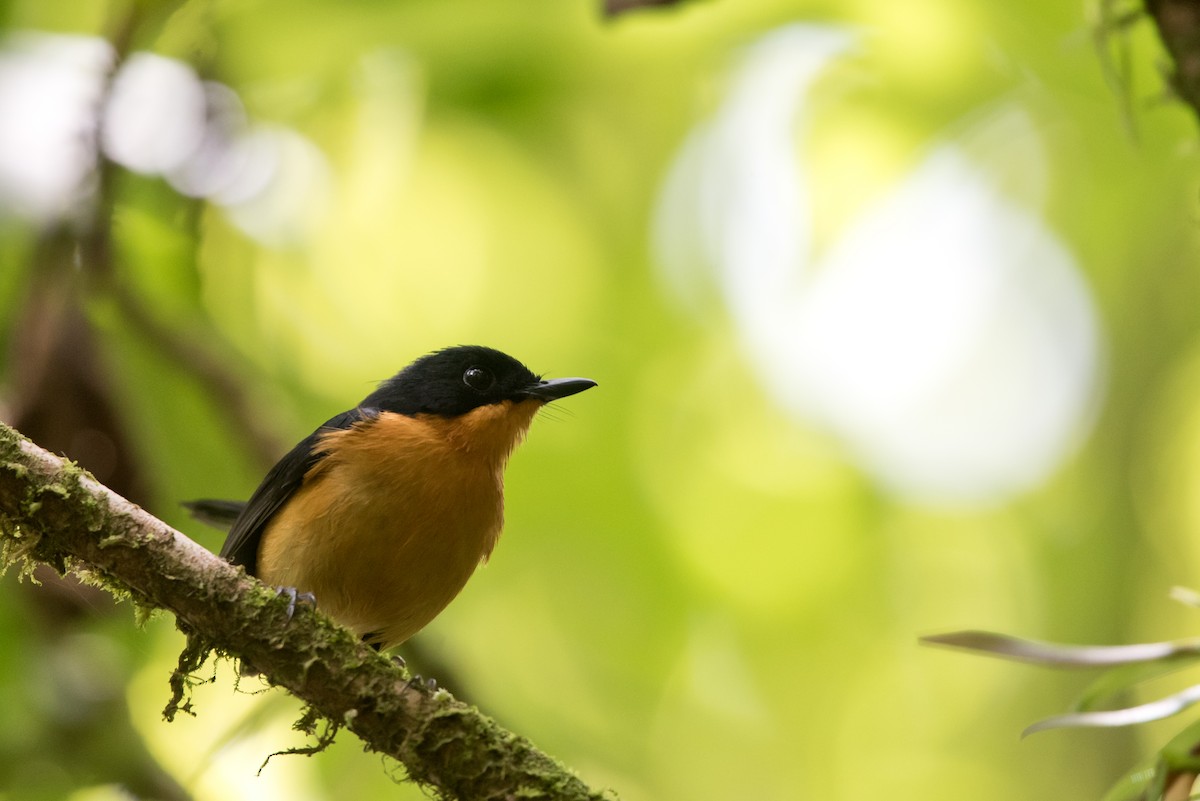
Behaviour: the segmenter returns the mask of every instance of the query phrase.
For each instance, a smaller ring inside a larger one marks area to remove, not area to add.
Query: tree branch
[[[559,763],[446,692],[412,682],[405,671],[361,643],[321,613],[301,605],[289,621],[285,599],[99,483],[87,473],[32,443],[0,422],[0,554],[6,562],[25,559],[84,574],[111,591],[129,593],[141,606],[171,610],[190,641],[180,665],[198,665],[210,650],[243,659],[272,682],[306,701],[316,714],[352,731],[371,749],[404,763],[410,777],[445,799],[616,799],[614,794],[593,791]],[[187,676],[176,674],[173,682],[181,687]],[[303,721],[311,731],[315,722],[308,716]]]
[[[1161,38],[1173,61],[1174,67],[1170,76],[1171,85],[1180,97],[1200,116],[1200,3],[1195,0],[1145,0],[1145,7],[1154,20]]]

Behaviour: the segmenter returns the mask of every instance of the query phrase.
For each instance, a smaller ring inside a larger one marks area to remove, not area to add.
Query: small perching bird
[[[357,406],[330,419],[293,448],[268,473],[247,503],[204,500],[187,504],[195,515],[210,522],[235,518],[220,555],[264,581],[293,594],[311,592],[320,608],[375,647],[388,648],[402,643],[426,625],[455,598],[479,564],[490,556],[503,527],[503,472],[510,454],[526,433],[536,412],[547,403],[592,388],[597,382],[582,378],[545,380],[502,352],[481,346],[456,346],[425,355],[382,384]]]

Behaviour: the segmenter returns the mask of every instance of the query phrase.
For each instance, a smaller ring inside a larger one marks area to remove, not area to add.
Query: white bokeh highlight
[[[1004,196],[989,175],[956,142],[941,142],[882,198],[866,206],[819,258],[812,256],[811,204],[805,167],[795,145],[805,123],[807,92],[824,70],[856,43],[845,29],[794,25],[769,34],[748,50],[717,113],[689,136],[661,192],[655,243],[664,278],[676,296],[690,303],[714,285],[728,310],[745,351],[765,389],[800,420],[824,426],[841,440],[859,464],[889,489],[923,502],[993,503],[1040,484],[1059,466],[1090,425],[1096,405],[1101,346],[1094,307],[1073,255],[1037,215]]]
[[[233,223],[261,243],[277,246],[303,244],[326,210],[333,182],[326,158],[312,142],[292,129],[250,120],[236,92],[222,84],[204,81],[184,62],[148,53],[132,53],[111,76],[115,54],[104,39],[29,32],[7,36],[0,44],[0,217],[16,217],[41,226],[57,224],[87,209],[99,154],[132,171],[165,179],[179,193],[208,200],[223,208]]]
[[[95,139],[98,125],[96,111],[99,106],[104,74],[110,69],[114,54],[105,40],[79,36],[20,33],[8,36],[0,47],[0,212],[37,221],[72,218],[91,190],[87,180],[96,166]]]
[[[162,174],[180,168],[197,149],[203,137],[206,124],[206,99],[202,84],[193,70],[182,62],[147,53],[137,53],[130,57],[115,77],[105,109],[102,142],[105,155],[131,170],[149,174]]]

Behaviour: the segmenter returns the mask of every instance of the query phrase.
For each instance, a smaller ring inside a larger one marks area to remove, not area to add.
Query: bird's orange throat
[[[416,415],[418,419],[457,449],[467,452],[487,461],[496,468],[502,469],[516,446],[524,439],[534,417],[543,404],[534,398],[517,402],[508,400],[479,407],[459,417],[446,418],[435,415]]]

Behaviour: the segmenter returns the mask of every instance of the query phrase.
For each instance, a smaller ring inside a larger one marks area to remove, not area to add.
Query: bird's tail
[[[238,501],[214,499],[199,499],[191,501],[185,501],[180,504],[186,508],[192,517],[206,524],[216,528],[228,531],[247,504],[243,501]]]

